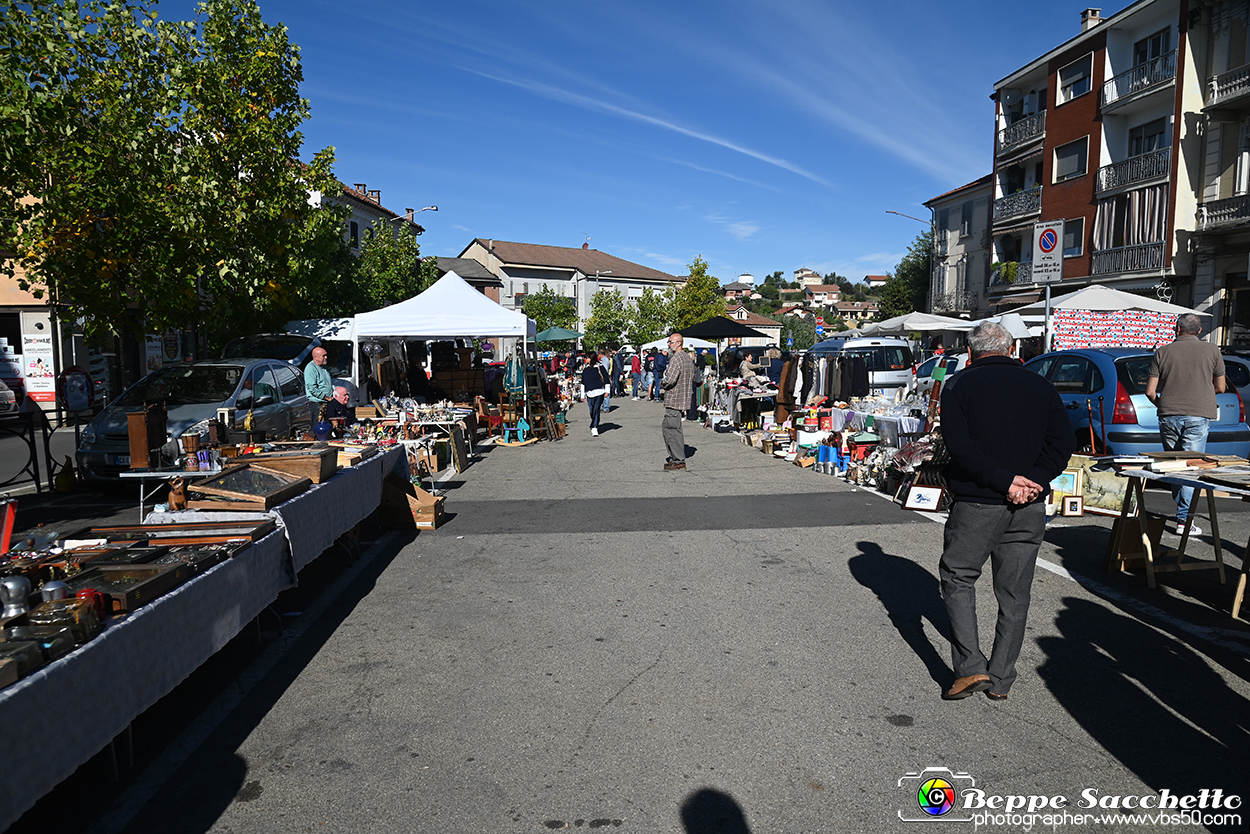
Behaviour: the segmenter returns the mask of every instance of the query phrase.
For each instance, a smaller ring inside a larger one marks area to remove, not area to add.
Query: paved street
[[[914,830],[898,816],[917,816],[916,783],[898,780],[929,767],[947,767],[990,795],[1066,795],[1072,813],[1086,788],[1113,795],[1194,794],[1205,788],[1244,793],[1250,743],[1250,624],[1226,616],[1232,592],[1209,571],[1171,575],[1153,592],[1139,576],[1101,573],[1107,518],[1059,519],[1047,533],[1016,687],[1007,702],[939,700],[951,677],[936,570],[943,528],[931,518],[744,447],[738,437],[688,425],[689,472],[663,473],[659,405],[617,399],[599,438],[590,438],[582,405],[565,441],[487,450],[476,464],[448,482],[446,526],[436,532],[386,535],[348,572],[330,578],[283,638],[218,669],[214,703],[191,703],[182,735],[93,815],[95,832],[530,832],[598,828],[634,832],[853,832]],[[1221,523],[1234,581],[1250,523],[1239,502],[1224,501]],[[1103,822],[1059,827],[1071,831],[1164,831],[1176,827]],[[987,578],[981,584],[982,637],[988,649],[995,609]]]

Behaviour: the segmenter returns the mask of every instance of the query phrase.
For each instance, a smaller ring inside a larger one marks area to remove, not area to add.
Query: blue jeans
[[[642,386],[642,372],[631,372],[631,378],[633,391],[632,392],[632,396],[637,399],[640,395],[640,390]]]
[[[586,401],[588,405],[590,414],[590,428],[597,429],[599,425],[602,406],[605,399],[603,395],[595,397],[588,397]]]
[[[1210,422],[1207,418],[1188,416],[1171,415],[1158,418],[1164,449],[1168,451],[1188,451],[1205,452]],[[1188,517],[1194,492],[1193,488],[1174,487],[1172,491],[1177,505],[1176,520],[1178,524],[1184,522]]]

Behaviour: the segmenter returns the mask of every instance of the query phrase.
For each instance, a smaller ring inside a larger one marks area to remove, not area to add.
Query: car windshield
[[[1152,355],[1144,355],[1120,360],[1116,363],[1119,380],[1129,395],[1144,394],[1147,386],[1149,371],[1152,360]]]
[[[223,358],[265,358],[289,361],[298,357],[301,352],[305,350],[312,341],[310,337],[293,334],[263,334],[253,336],[243,337],[233,340],[227,344],[223,352]]]
[[[245,370],[245,365],[215,365],[207,366],[185,365],[172,365],[160,369],[143,378],[114,402],[123,407],[140,406],[148,403],[165,402],[168,406],[221,402],[232,396]]]
[[[862,356],[869,371],[884,371],[909,369],[911,365],[909,351],[901,346],[875,346],[873,347],[859,347],[846,350],[846,354]]]

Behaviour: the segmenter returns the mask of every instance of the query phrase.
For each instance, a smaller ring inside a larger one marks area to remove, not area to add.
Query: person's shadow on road
[[[741,807],[730,795],[711,788],[703,788],[688,796],[681,806],[681,820],[686,834],[751,834]]]
[[[937,578],[924,568],[909,559],[885,553],[875,542],[862,541],[857,543],[861,553],[850,560],[849,565],[852,574],[859,583],[873,591],[881,602],[900,635],[925,665],[932,679],[944,688],[953,682],[954,675],[924,631],[923,621],[927,619],[932,626],[944,636],[949,635],[949,625]]]

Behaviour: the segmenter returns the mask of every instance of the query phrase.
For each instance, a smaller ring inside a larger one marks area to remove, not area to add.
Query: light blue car
[[[1093,429],[1093,452],[1130,456],[1163,450],[1156,409],[1145,394],[1153,351],[1137,348],[1086,348],[1052,352],[1031,360],[1026,367],[1048,378],[1056,388],[1067,409],[1076,438],[1078,451],[1091,452],[1090,425]],[[1250,430],[1245,421],[1244,405],[1237,391],[1230,385],[1225,393],[1217,395],[1218,417],[1210,426],[1206,451],[1214,454],[1250,456]],[[1104,425],[1106,449],[1103,450]]]

